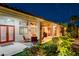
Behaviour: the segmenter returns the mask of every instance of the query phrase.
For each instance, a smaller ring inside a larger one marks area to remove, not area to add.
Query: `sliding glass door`
[[[15,30],[14,26],[6,25],[0,25],[0,43],[5,43],[10,42],[15,40]]]

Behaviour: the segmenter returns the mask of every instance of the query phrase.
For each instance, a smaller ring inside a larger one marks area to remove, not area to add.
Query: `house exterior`
[[[61,29],[62,26],[53,22],[48,21],[42,18],[37,17],[27,14],[17,11],[11,9],[1,6],[0,7],[0,44],[2,44],[10,42],[24,42],[28,43],[26,42],[31,41],[31,37],[35,35],[36,35],[39,43],[44,43],[50,40],[54,37],[58,37],[63,35],[62,32],[62,27]],[[64,27],[63,28],[64,30]]]

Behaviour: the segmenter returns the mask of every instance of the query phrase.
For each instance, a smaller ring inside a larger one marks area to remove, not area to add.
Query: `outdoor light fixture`
[[[7,22],[10,22],[12,20],[8,19],[7,18]]]

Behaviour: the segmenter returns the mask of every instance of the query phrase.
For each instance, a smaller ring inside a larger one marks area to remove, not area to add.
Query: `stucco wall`
[[[31,30],[30,26],[29,22],[30,23],[28,20],[28,25],[26,25],[27,23],[27,19],[25,20],[21,19],[17,17],[8,16],[8,13],[6,17],[5,13],[4,15],[0,15],[0,24],[3,25],[11,25],[15,26],[15,41],[23,41],[23,35],[19,34],[19,28],[20,26],[24,26],[27,27],[27,34],[25,34],[26,38],[31,38],[31,34],[28,33],[30,33],[29,30],[30,28]],[[35,27],[36,31],[35,31],[39,41],[40,37],[40,23],[37,18],[36,25],[36,29]],[[26,24],[21,24],[23,25],[19,24],[20,21],[21,23],[21,21],[25,23]],[[30,19],[31,21],[31,18]]]
[[[23,19],[14,18],[16,17],[4,16],[0,16],[0,25],[11,25],[15,26],[15,41],[22,41],[23,37],[22,39],[22,35],[19,34],[19,25],[20,27],[19,22],[20,21]]]
[[[27,36],[31,39],[32,34],[33,30],[36,34],[38,41],[40,38],[40,23],[37,19],[36,23],[34,31],[33,29],[32,31],[31,24],[30,25],[31,21],[28,21],[28,31]],[[31,20],[31,19],[30,18],[30,20]]]

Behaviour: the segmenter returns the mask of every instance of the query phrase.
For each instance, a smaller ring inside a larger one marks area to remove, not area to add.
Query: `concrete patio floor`
[[[32,45],[32,43],[31,42],[23,43],[17,42],[13,42],[12,44],[4,46],[0,46],[0,57],[3,53],[5,56],[10,56],[20,52],[24,50],[22,49],[28,48],[26,47],[30,48]]]
[[[73,51],[76,51],[74,52],[79,53],[79,38],[77,39],[75,39],[73,45],[72,44]]]

